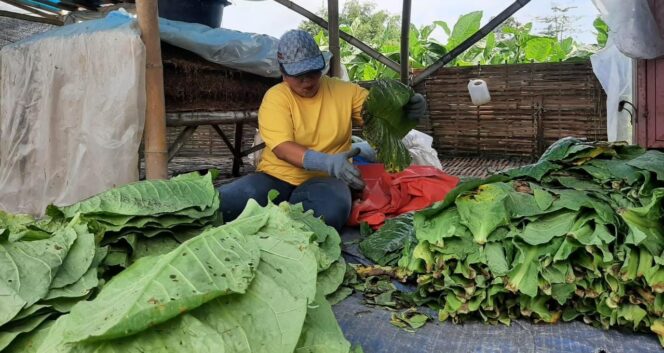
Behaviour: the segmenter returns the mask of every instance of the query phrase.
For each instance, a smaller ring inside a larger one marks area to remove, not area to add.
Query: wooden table
[[[168,113],[166,117],[166,123],[168,127],[184,127],[175,140],[169,147],[168,152],[168,161],[170,162],[193,134],[199,126],[208,125],[212,127],[219,135],[231,152],[233,156],[232,175],[237,177],[239,175],[242,158],[265,147],[264,143],[259,144],[248,149],[242,151],[243,130],[244,124],[248,124],[257,126],[257,121],[258,115],[256,111],[230,111],[228,112],[197,112],[175,113]],[[231,125],[235,125],[235,131],[233,144],[220,127],[220,125]]]

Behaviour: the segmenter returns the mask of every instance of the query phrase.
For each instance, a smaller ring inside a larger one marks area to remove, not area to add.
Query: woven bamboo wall
[[[552,143],[558,139],[567,136],[585,137],[591,140],[606,140],[606,97],[592,70],[590,62],[530,64],[443,68],[422,83],[417,89],[426,94],[430,118],[430,128],[438,154],[464,156],[537,157]],[[480,107],[472,106],[467,87],[469,79],[481,78],[486,81],[492,98],[491,102]]]

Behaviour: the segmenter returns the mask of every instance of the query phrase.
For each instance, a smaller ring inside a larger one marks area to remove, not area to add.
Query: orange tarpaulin
[[[391,174],[386,172],[382,164],[368,164],[358,166],[366,185],[362,198],[354,203],[348,225],[357,225],[363,222],[367,222],[374,229],[380,228],[385,220],[407,212],[423,209],[440,200],[459,183],[459,178],[445,173],[433,167],[427,166],[411,166],[402,172]]]

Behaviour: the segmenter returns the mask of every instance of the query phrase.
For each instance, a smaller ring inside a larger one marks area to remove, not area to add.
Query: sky
[[[288,30],[296,28],[305,18],[291,10],[271,0],[258,1],[254,0],[231,0],[232,4],[224,9],[222,27],[246,32],[267,34],[275,37],[279,37]],[[515,1],[511,0],[412,0],[411,22],[418,26],[427,25],[441,19],[451,25],[456,22],[459,16],[468,12],[480,10],[484,11],[483,24],[499,13]],[[578,17],[577,26],[577,31],[574,35],[575,39],[584,43],[593,44],[597,41],[592,24],[598,12],[591,0],[532,0],[528,4],[515,14],[516,20],[523,23],[533,21],[539,17],[546,16],[551,13],[551,6],[555,4],[561,7],[574,7],[572,15]],[[383,9],[394,14],[399,14],[402,9],[402,0],[373,0],[378,9]],[[315,13],[327,4],[327,0],[294,0],[297,4]],[[2,2],[0,2],[0,10],[23,12]],[[444,33],[440,30],[434,33],[435,39],[444,40]],[[339,6],[341,10],[347,0],[339,0]],[[371,0],[359,0],[363,2]]]
[[[299,23],[307,19],[274,1],[233,0],[232,4],[224,9],[222,27],[247,32],[267,34],[278,37],[288,30],[297,28]],[[427,25],[441,19],[451,25],[456,22],[459,16],[468,12],[480,10],[484,11],[483,24],[487,22],[515,1],[512,0],[412,0],[411,22],[418,26]],[[584,43],[593,44],[596,40],[592,24],[598,14],[592,0],[533,0],[514,15],[518,21],[523,23],[537,20],[537,17],[546,16],[551,13],[551,5],[556,4],[560,7],[577,7],[573,10],[573,16],[578,16],[578,31],[574,35],[576,39]],[[393,14],[399,14],[402,9],[402,0],[373,0],[379,9],[384,9]],[[315,13],[327,4],[327,0],[295,0],[294,2],[310,11]],[[434,36],[440,39],[444,36],[441,31]],[[340,0],[339,8],[342,9],[346,0]]]

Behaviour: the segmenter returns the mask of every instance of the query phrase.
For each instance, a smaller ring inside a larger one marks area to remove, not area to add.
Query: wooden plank
[[[170,162],[180,150],[197,129],[197,126],[187,126],[181,131],[175,140],[170,146],[168,150],[168,162]]]

